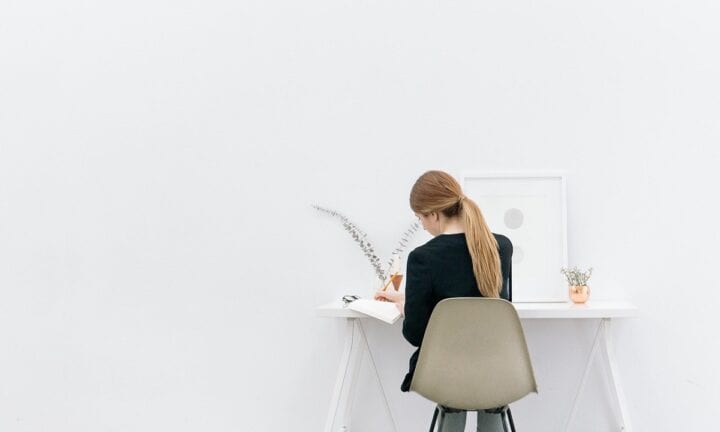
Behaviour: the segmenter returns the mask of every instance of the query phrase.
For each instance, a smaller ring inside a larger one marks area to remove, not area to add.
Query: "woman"
[[[479,296],[493,298],[501,297],[509,300],[509,285],[511,270],[512,244],[506,236],[494,234],[490,231],[477,204],[464,195],[458,182],[450,175],[441,171],[428,171],[415,182],[410,195],[410,206],[424,227],[434,238],[411,252],[408,257],[405,294],[389,291],[377,291],[375,299],[393,301],[404,315],[403,334],[409,343],[418,348],[410,359],[410,369],[401,386],[401,391],[409,391],[423,336],[433,309],[438,302],[446,298]],[[478,432],[488,432],[503,431],[500,415],[478,412]],[[466,412],[446,414],[444,431],[464,431]]]

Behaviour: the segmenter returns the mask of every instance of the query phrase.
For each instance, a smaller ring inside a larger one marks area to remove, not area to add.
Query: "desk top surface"
[[[637,307],[627,301],[589,301],[584,304],[576,304],[569,302],[535,303],[513,303],[521,319],[590,319],[613,318],[626,318],[639,316]],[[344,308],[342,300],[338,300],[319,306],[315,309],[317,316],[335,318],[370,318],[366,315]]]

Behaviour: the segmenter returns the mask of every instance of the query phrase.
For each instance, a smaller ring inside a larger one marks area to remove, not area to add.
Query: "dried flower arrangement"
[[[586,285],[592,274],[593,268],[589,268],[588,270],[584,271],[580,270],[577,266],[572,268],[562,268],[561,271],[565,276],[567,281],[570,286],[582,286]]]
[[[387,269],[382,268],[380,259],[375,252],[373,245],[369,240],[367,234],[345,216],[337,211],[313,204],[312,207],[321,212],[337,218],[341,221],[345,230],[352,236],[372,265],[376,274],[379,279],[384,281],[389,275],[393,262],[392,257],[387,264]],[[393,254],[400,255],[408,245],[409,241],[415,233],[419,230],[420,226],[417,222],[413,222],[407,230],[403,233]]]

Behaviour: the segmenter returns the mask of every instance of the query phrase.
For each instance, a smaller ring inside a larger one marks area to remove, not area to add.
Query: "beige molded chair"
[[[434,309],[426,329],[410,390],[416,392],[437,404],[430,428],[433,432],[439,412],[440,418],[438,430],[442,431],[445,412],[486,410],[501,414],[505,431],[509,422],[511,430],[515,430],[509,404],[522,398],[531,392],[537,393],[537,387],[524,334],[516,311],[512,304],[502,299],[474,298],[450,298],[439,302]]]

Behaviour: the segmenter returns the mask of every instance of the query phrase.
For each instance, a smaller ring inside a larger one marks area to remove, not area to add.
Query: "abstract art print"
[[[507,236],[513,244],[514,249],[512,263],[513,289],[513,302],[540,302],[567,301],[566,287],[560,269],[567,266],[566,201],[566,185],[565,174],[556,172],[510,173],[489,173],[469,172],[463,174],[463,188],[466,195],[478,203],[492,232]]]

